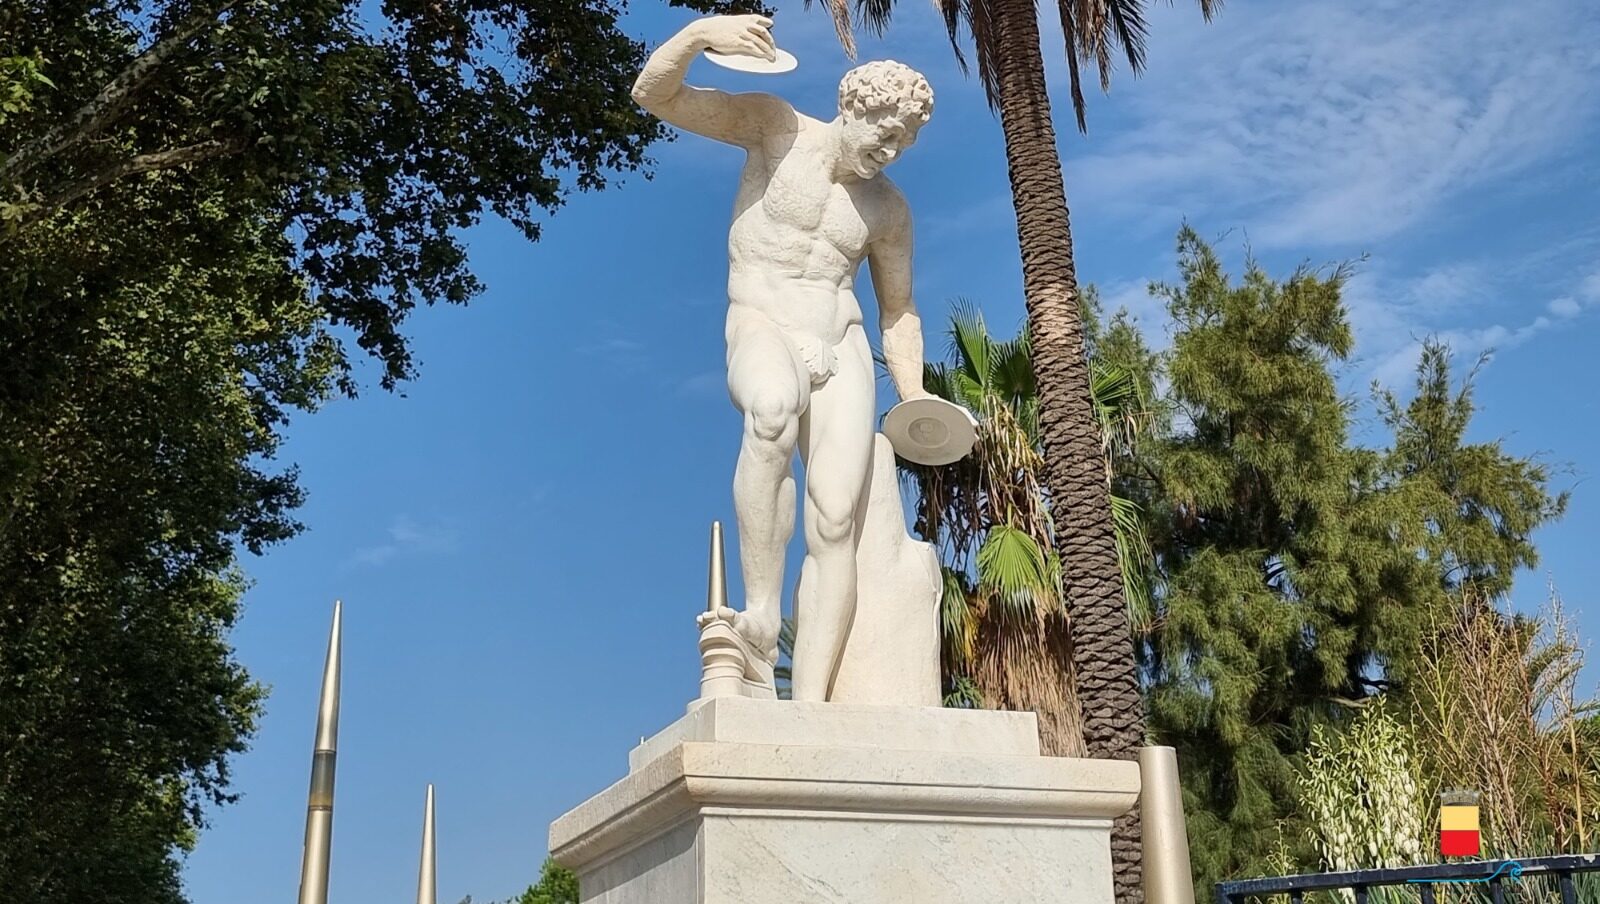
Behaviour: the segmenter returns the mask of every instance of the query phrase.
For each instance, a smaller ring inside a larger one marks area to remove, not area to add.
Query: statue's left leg
[[[809,412],[804,418],[799,448],[805,465],[806,494],[804,519],[808,566],[815,580],[807,599],[797,600],[795,645],[793,655],[793,698],[804,701],[827,700],[855,611],[857,593],[856,534],[858,508],[862,503],[871,460],[875,407],[873,362],[863,327],[854,324],[836,350],[839,370],[822,386],[812,391]]]

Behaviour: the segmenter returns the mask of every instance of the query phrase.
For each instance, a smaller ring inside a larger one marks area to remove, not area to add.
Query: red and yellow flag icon
[[[1447,801],[1440,806],[1440,851],[1442,856],[1477,856],[1480,852],[1480,838],[1479,809],[1475,802],[1470,804]]]

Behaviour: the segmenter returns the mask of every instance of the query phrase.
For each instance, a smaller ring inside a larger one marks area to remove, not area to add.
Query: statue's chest
[[[867,192],[863,186],[839,184],[818,175],[814,170],[803,172],[800,167],[780,165],[773,174],[762,202],[767,218],[771,221],[826,241],[851,258],[857,260],[864,252],[873,232],[873,218]]]

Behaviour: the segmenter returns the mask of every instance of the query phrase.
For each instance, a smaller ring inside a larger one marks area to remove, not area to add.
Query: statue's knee
[[[853,545],[854,537],[854,514],[853,507],[842,502],[833,504],[817,503],[813,509],[813,529],[817,537],[821,542],[830,546],[845,547]]]
[[[770,396],[763,396],[757,398],[747,409],[747,429],[752,437],[761,442],[792,446],[797,435],[798,419],[793,407],[781,399]]]

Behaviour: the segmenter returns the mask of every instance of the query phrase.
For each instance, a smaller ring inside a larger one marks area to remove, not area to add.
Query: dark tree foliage
[[[573,189],[598,189],[638,166],[663,128],[634,107],[626,92],[645,49],[618,29],[621,6],[606,0],[392,0],[386,3],[241,0],[0,0],[0,885],[9,901],[179,903],[177,855],[193,844],[209,808],[229,799],[228,758],[246,746],[264,695],[234,658],[227,639],[245,585],[234,558],[294,535],[300,494],[293,470],[273,460],[287,418],[357,384],[345,340],[376,356],[385,387],[413,374],[401,325],[416,304],[465,301],[478,290],[458,234],[488,213],[513,221],[531,240]]]
[[[1339,393],[1334,369],[1351,351],[1353,341],[1341,295],[1346,272],[1300,270],[1280,282],[1252,262],[1236,281],[1209,246],[1187,227],[1179,234],[1180,285],[1156,287],[1174,322],[1172,350],[1153,357],[1126,323],[1117,324],[1097,343],[1100,356],[1148,374],[1147,385],[1167,384],[1161,403],[1166,410],[1131,457],[1115,462],[1119,490],[1139,502],[1154,553],[1152,628],[1140,651],[1154,736],[1180,750],[1197,880],[1202,891],[1218,879],[1261,873],[1279,840],[1301,837],[1304,816],[1296,811],[1296,771],[1316,725],[1337,729],[1379,691],[1405,691],[1428,627],[1469,584],[1478,592],[1505,594],[1515,570],[1537,562],[1530,534],[1563,511],[1567,497],[1552,492],[1546,466],[1505,453],[1496,442],[1470,444],[1471,384],[1454,385],[1447,348],[1427,345],[1411,400],[1377,391],[1378,408],[1393,436],[1387,449],[1364,449],[1348,436],[1353,403]]]
[[[547,859],[543,865],[538,882],[528,888],[517,898],[507,904],[579,904],[579,885],[575,874],[551,860]]]
[[[112,222],[56,224],[39,246],[19,241],[27,265],[0,272],[0,660],[0,881],[23,901],[180,901],[171,853],[192,843],[205,806],[227,800],[227,756],[242,749],[258,714],[262,693],[233,658],[225,635],[236,617],[243,583],[233,565],[236,542],[257,550],[297,529],[289,514],[300,498],[292,471],[267,471],[285,406],[307,406],[324,394],[333,374],[333,349],[317,330],[318,315],[273,247],[283,244],[247,211],[208,200],[184,213],[159,186],[122,196],[130,208]]]
[[[212,172],[223,202],[260,205],[270,224],[294,238],[294,266],[334,323],[351,327],[361,346],[382,359],[386,385],[407,376],[411,365],[398,326],[417,302],[464,302],[480,288],[469,269],[457,233],[491,210],[536,240],[542,214],[558,208],[571,189],[602,189],[615,172],[639,168],[648,143],[663,136],[665,127],[632,104],[627,91],[646,49],[617,28],[622,6],[609,0],[386,0],[379,21],[366,20],[353,0],[146,2],[138,0],[6,0],[0,7],[0,45],[39,57],[53,86],[0,130],[0,186],[7,243],[38,221],[90,213],[115,189],[151,171]],[[694,9],[734,8],[730,0],[691,0]]]

